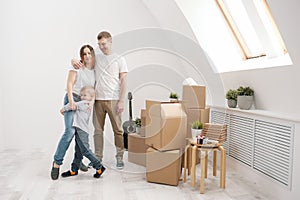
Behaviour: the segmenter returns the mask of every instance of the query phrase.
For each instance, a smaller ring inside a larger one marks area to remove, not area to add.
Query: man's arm
[[[79,60],[74,58],[72,59],[71,60],[71,64],[75,69],[79,69],[84,66],[82,62]]]
[[[123,72],[119,74],[120,84],[120,95],[119,100],[117,106],[117,111],[118,113],[122,113],[124,110],[124,101],[126,90],[126,78],[127,72]]]

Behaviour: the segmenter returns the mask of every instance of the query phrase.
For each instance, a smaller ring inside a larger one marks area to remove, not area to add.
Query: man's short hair
[[[99,33],[97,37],[98,41],[99,40],[103,38],[108,38],[106,39],[111,38],[112,38],[111,34],[110,33],[106,31],[103,31]]]

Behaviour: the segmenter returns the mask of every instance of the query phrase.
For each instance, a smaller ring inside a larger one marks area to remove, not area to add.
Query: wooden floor
[[[50,179],[50,171],[53,154],[53,152],[34,150],[25,152],[19,150],[7,149],[0,152],[0,200],[17,200],[21,199],[38,200],[46,199],[61,200],[75,199],[82,200],[92,199],[111,200],[163,200],[167,199],[178,200],[211,200],[215,199],[219,200],[257,200],[272,199],[261,192],[255,187],[255,183],[251,181],[251,177],[245,177],[232,171],[231,164],[236,161],[227,158],[227,166],[226,189],[219,189],[219,177],[213,177],[211,174],[211,165],[209,171],[208,179],[205,180],[205,194],[199,194],[199,187],[200,173],[197,173],[197,181],[195,189],[191,187],[190,177],[186,183],[180,182],[177,187],[158,184],[148,183],[145,177],[145,168],[131,163],[127,163],[127,152],[125,152],[125,167],[122,171],[115,168],[114,149],[107,146],[103,163],[108,168],[100,179],[92,178],[95,172],[92,168],[87,172],[80,172],[77,177],[61,178],[55,181]],[[67,154],[64,164],[61,168],[61,172],[69,169],[73,153],[72,151]],[[200,172],[199,164],[196,171]],[[86,159],[84,163],[89,163]]]

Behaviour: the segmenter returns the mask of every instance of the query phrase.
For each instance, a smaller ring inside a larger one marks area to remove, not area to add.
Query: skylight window
[[[292,62],[271,12],[266,0],[179,0],[175,0],[185,16],[191,27],[201,47],[207,56],[208,61],[216,73],[271,67],[292,65]]]
[[[236,44],[240,50],[243,59],[250,59],[265,56],[269,58],[277,58],[287,53],[287,50],[285,46],[282,38],[277,27],[266,0],[216,0],[217,5],[221,12],[229,29],[232,34]]]

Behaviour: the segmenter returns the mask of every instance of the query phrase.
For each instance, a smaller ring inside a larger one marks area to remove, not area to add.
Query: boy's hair
[[[87,93],[90,94],[94,99],[95,95],[95,90],[93,86],[85,86],[81,88],[80,93],[81,94],[83,93]]]
[[[107,38],[105,39],[112,38],[111,34],[110,33],[106,31],[103,31],[99,33],[97,37],[98,41],[99,40],[103,38]]]

